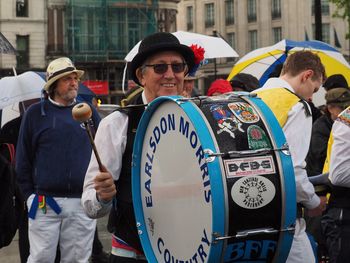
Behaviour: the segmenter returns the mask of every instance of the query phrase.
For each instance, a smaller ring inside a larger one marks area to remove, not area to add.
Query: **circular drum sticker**
[[[243,208],[248,209],[257,209],[265,206],[270,203],[273,199],[275,195],[276,191],[274,184],[268,179],[262,176],[246,176],[237,180],[233,186],[232,185],[231,194],[232,200],[238,205]]]

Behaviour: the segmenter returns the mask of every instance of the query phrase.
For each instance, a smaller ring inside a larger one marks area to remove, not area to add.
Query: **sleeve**
[[[101,159],[102,163],[113,176],[114,181],[118,181],[122,165],[122,157],[125,150],[128,122],[128,116],[117,111],[102,119],[96,134],[95,141],[96,147]],[[92,153],[90,161],[85,177],[82,198],[82,204],[86,213],[92,218],[98,218],[107,214],[111,208],[112,202],[106,203],[99,202],[97,199],[96,192],[94,188],[94,178],[99,172],[99,167],[93,151]]]
[[[312,127],[312,120],[311,116],[307,117],[305,114],[304,106],[302,103],[298,103],[289,111],[287,122],[283,128],[290,151],[294,169],[296,186],[296,198],[298,203],[302,203],[306,208],[311,209],[316,208],[320,203],[320,199],[316,194],[313,186],[309,180],[305,169],[306,163],[305,161],[309,146],[310,142],[311,133]]]
[[[325,125],[321,125],[321,121],[323,121],[322,117],[314,123],[312,127],[312,132],[310,145],[306,160],[307,164],[306,168],[308,176],[312,176],[321,174],[326,157],[328,140],[329,138],[329,132],[326,131],[327,127]]]
[[[329,177],[332,184],[345,187],[350,187],[350,168],[349,170],[350,164],[350,126],[347,125],[339,121],[335,121],[333,127],[332,131],[334,140],[331,151],[330,170],[330,175]]]
[[[25,200],[34,192],[33,180],[32,175],[33,167],[33,163],[35,151],[32,135],[33,131],[32,133],[30,122],[31,117],[31,111],[27,111],[22,120],[19,133],[16,150],[16,167],[17,181],[24,196]]]

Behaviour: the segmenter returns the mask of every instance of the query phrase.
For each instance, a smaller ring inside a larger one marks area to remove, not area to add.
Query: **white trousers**
[[[45,215],[40,208],[37,209],[35,220],[29,218],[29,223],[28,227],[30,248],[30,253],[27,263],[54,263],[58,243],[59,243],[61,255],[61,263],[87,263],[92,251],[92,246],[96,224],[96,220],[89,218],[85,213],[82,207],[80,198],[54,198],[62,210],[58,216],[47,204],[47,211]],[[30,208],[34,195],[32,195],[27,199],[28,210]]]
[[[315,263],[316,259],[309,239],[305,231],[306,227],[305,219],[301,218],[297,218],[296,221],[295,234],[294,234],[292,246],[287,259],[286,263]]]

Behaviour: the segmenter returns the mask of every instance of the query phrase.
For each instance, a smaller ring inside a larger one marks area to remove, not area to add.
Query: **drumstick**
[[[84,103],[79,103],[73,107],[72,112],[73,119],[75,120],[83,123],[88,134],[89,139],[99,167],[99,171],[103,171],[103,166],[97,150],[94,141],[90,127],[89,123],[89,119],[90,119],[92,115],[92,111],[89,105],[88,104],[83,102]]]

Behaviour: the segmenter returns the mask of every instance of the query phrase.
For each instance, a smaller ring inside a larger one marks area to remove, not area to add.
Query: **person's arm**
[[[345,187],[350,187],[350,126],[347,125],[337,120],[334,123],[332,130],[334,140],[331,151],[330,170],[330,174],[329,178],[333,185]]]
[[[308,176],[312,176],[321,174],[323,169],[325,159],[326,159],[328,139],[330,134],[330,130],[325,123],[326,121],[325,116],[321,116],[313,125],[312,128],[312,132],[310,145],[308,153],[306,160],[307,164],[306,168]]]
[[[82,204],[86,213],[93,218],[98,218],[107,214],[111,208],[113,196],[115,195],[115,190],[114,181],[118,181],[122,165],[122,157],[125,150],[128,123],[127,116],[119,112],[114,112],[106,117],[101,121],[95,137],[95,143],[102,162],[105,168],[105,172],[100,172],[95,155],[92,153],[90,161],[85,178],[82,197]]]
[[[302,103],[297,103],[291,110],[288,115],[288,119],[283,129],[288,143],[292,158],[295,176],[296,188],[296,194],[297,202],[303,204],[306,208],[311,209],[317,208],[320,204],[320,198],[316,194],[313,186],[309,180],[305,168],[305,159],[308,151],[310,140],[312,125],[312,117],[306,117],[304,107]]]
[[[17,142],[16,153],[16,178],[25,199],[26,200],[34,191],[33,180],[32,176],[33,166],[33,162],[35,154],[35,150],[34,146],[35,142],[32,137],[33,132],[30,124],[30,120],[32,117],[31,111],[27,111],[23,118],[21,123],[20,130]]]

